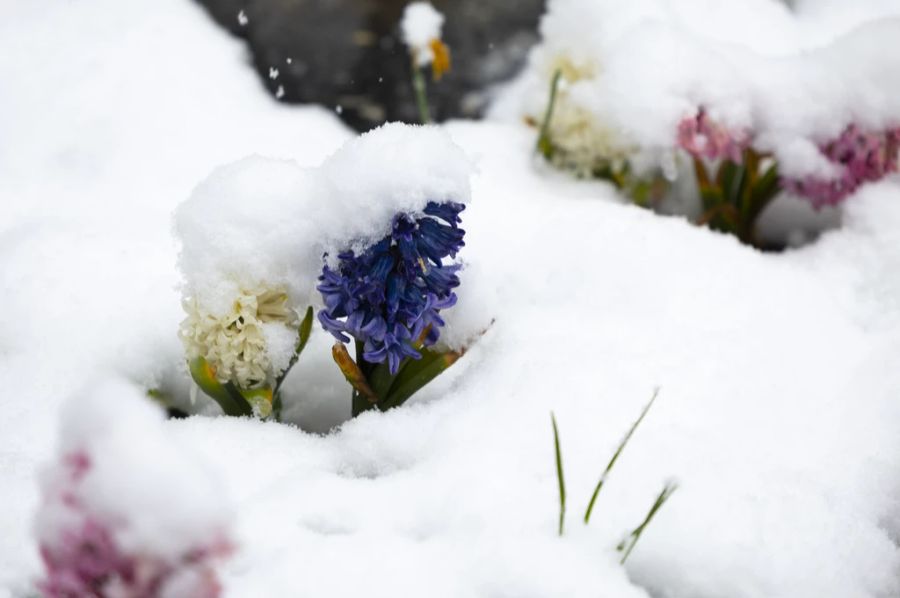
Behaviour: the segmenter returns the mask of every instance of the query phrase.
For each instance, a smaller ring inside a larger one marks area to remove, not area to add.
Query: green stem
[[[356,417],[363,412],[369,410],[374,409],[375,405],[354,388],[352,394],[352,417]],[[358,340],[355,343],[355,350],[356,362],[360,370],[368,381],[371,371],[371,365],[363,359],[363,343]]]
[[[548,104],[541,126],[540,133],[537,144],[537,149],[548,161],[552,156],[552,145],[549,133],[549,128],[556,101],[558,86],[562,71],[558,69],[554,74],[551,83],[550,95]]]
[[[412,67],[412,81],[421,123],[424,124],[429,124],[431,121],[429,108],[426,93],[426,85],[422,71],[413,60]]]

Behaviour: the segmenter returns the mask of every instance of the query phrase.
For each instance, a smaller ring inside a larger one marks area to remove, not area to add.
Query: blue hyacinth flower
[[[459,214],[466,206],[453,202],[429,202],[419,218],[403,213],[394,217],[390,234],[357,255],[351,251],[339,253],[337,266],[333,269],[326,264],[319,279],[318,289],[322,295],[325,308],[317,315],[323,327],[343,343],[349,342],[351,337],[363,344],[363,358],[370,363],[388,363],[390,374],[396,374],[403,360],[422,358],[412,344],[420,340],[425,347],[437,343],[444,321],[438,314],[456,303],[455,287],[459,286],[458,264],[444,263],[447,258],[454,258],[464,244],[465,231],[459,227],[461,220]]]

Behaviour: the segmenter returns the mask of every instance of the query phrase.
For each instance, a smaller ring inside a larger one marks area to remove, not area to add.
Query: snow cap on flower
[[[430,202],[439,204],[449,202],[467,204],[471,198],[470,177],[475,168],[466,154],[443,129],[438,127],[390,123],[361,135],[347,142],[320,166],[319,173],[329,196],[323,199],[322,235],[327,236],[324,250],[333,260],[346,248],[361,250],[390,234],[395,215],[400,214],[421,215]],[[321,269],[322,250],[317,254],[317,274]]]
[[[426,66],[436,59],[434,49],[435,45],[441,45],[441,30],[445,17],[429,3],[420,1],[408,4],[404,11],[401,23],[401,32],[403,41],[409,48],[415,59],[417,66],[421,67]]]
[[[290,161],[251,156],[216,169],[194,189],[190,197],[178,207],[175,216],[175,229],[180,245],[179,264],[184,280],[184,296],[194,297],[216,314],[223,315],[232,309],[236,289],[255,289],[260,287],[285,290],[290,301],[288,306],[298,311],[305,310],[315,285],[321,251],[314,247],[321,224],[317,211],[322,195],[316,170],[301,167]]]
[[[175,595],[215,598],[220,591],[213,564],[232,550],[227,529],[232,512],[220,482],[199,458],[167,433],[161,412],[149,402],[138,389],[122,381],[109,381],[90,388],[72,399],[64,411],[60,450],[56,461],[41,476],[42,503],[34,525],[46,573],[38,585],[47,598],[67,598],[73,596],[95,596],[101,598],[162,598]]]

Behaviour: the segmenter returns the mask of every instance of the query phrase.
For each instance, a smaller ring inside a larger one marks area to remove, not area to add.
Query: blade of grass
[[[655,388],[651,399],[643,409],[639,417],[633,424],[618,446],[614,454],[608,463],[597,484],[587,507],[584,517],[584,524],[588,525],[597,498],[607,478],[621,453],[639,425],[643,420],[659,394],[659,388]]]
[[[563,536],[564,527],[566,495],[561,452],[558,428],[555,416],[551,410],[551,418],[554,436],[554,440],[556,468],[559,487],[560,505],[560,509],[558,529],[559,536]]]
[[[673,482],[667,482],[661,492],[648,512],[643,522],[624,539],[617,547],[617,551],[624,553],[619,563],[623,565],[631,553],[643,532],[657,512],[676,490],[678,486]]]

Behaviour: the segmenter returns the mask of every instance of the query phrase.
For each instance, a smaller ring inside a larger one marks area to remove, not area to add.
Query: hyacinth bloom
[[[710,118],[708,112],[701,108],[694,117],[685,118],[679,123],[677,137],[678,145],[694,157],[699,159],[718,160],[727,159],[737,163],[741,162],[743,152],[749,145],[749,135],[742,131],[731,131]]]
[[[183,304],[187,316],[181,325],[179,333],[189,359],[203,357],[215,370],[217,379],[222,383],[233,382],[239,389],[249,389],[268,384],[280,373],[286,364],[274,364],[269,354],[267,338],[275,332],[293,336],[299,321],[295,312],[287,306],[287,293],[281,289],[260,288],[243,290],[234,300],[232,310],[224,315],[213,314],[194,298],[186,299]]]
[[[335,267],[324,265],[318,288],[322,295],[325,307],[318,315],[321,325],[344,344],[352,337],[362,344],[362,358],[369,363],[387,363],[391,374],[396,374],[405,358],[418,359],[422,356],[413,343],[431,347],[438,339],[444,322],[439,311],[453,306],[457,300],[453,289],[459,285],[458,264],[444,264],[446,258],[454,258],[463,245],[464,230],[459,227],[463,204],[452,202],[441,203],[429,202],[419,218],[404,213],[394,216],[390,234],[358,254],[348,251],[340,253]]]
[[[188,315],[181,324],[179,334],[185,347],[190,373],[198,388],[218,403],[226,415],[268,417],[273,414],[280,418],[278,392],[283,381],[303,350],[312,325],[312,311],[310,307],[302,321],[288,303],[288,295],[282,288],[261,287],[241,290],[227,313],[213,313],[194,297],[184,300],[183,306]]]
[[[854,124],[850,124],[837,139],[821,146],[820,150],[827,159],[839,169],[835,178],[825,178],[814,176],[799,178],[785,178],[782,182],[783,188],[809,200],[814,207],[833,206],[839,204],[866,182],[874,182],[893,172],[898,172],[898,151],[900,151],[900,127],[880,132],[866,132]]]
[[[704,108],[700,107],[695,116],[683,119],[678,126],[677,145],[692,157],[700,201],[703,211],[697,223],[735,236],[746,244],[757,245],[756,224],[759,217],[779,192],[777,164],[766,155],[755,150],[751,145],[751,135],[745,130],[731,130],[712,119]]]
[[[63,459],[61,481],[50,496],[45,496],[45,509],[52,509],[56,514],[53,518],[58,524],[41,538],[40,552],[47,574],[37,585],[45,598],[162,598],[172,596],[190,596],[194,598],[215,598],[220,595],[221,588],[212,565],[215,560],[228,555],[232,551],[229,543],[221,538],[214,538],[193,548],[182,554],[163,557],[134,550],[125,551],[115,539],[115,529],[128,523],[102,521],[79,496],[78,487],[91,468],[90,458],[84,452],[73,452]]]

